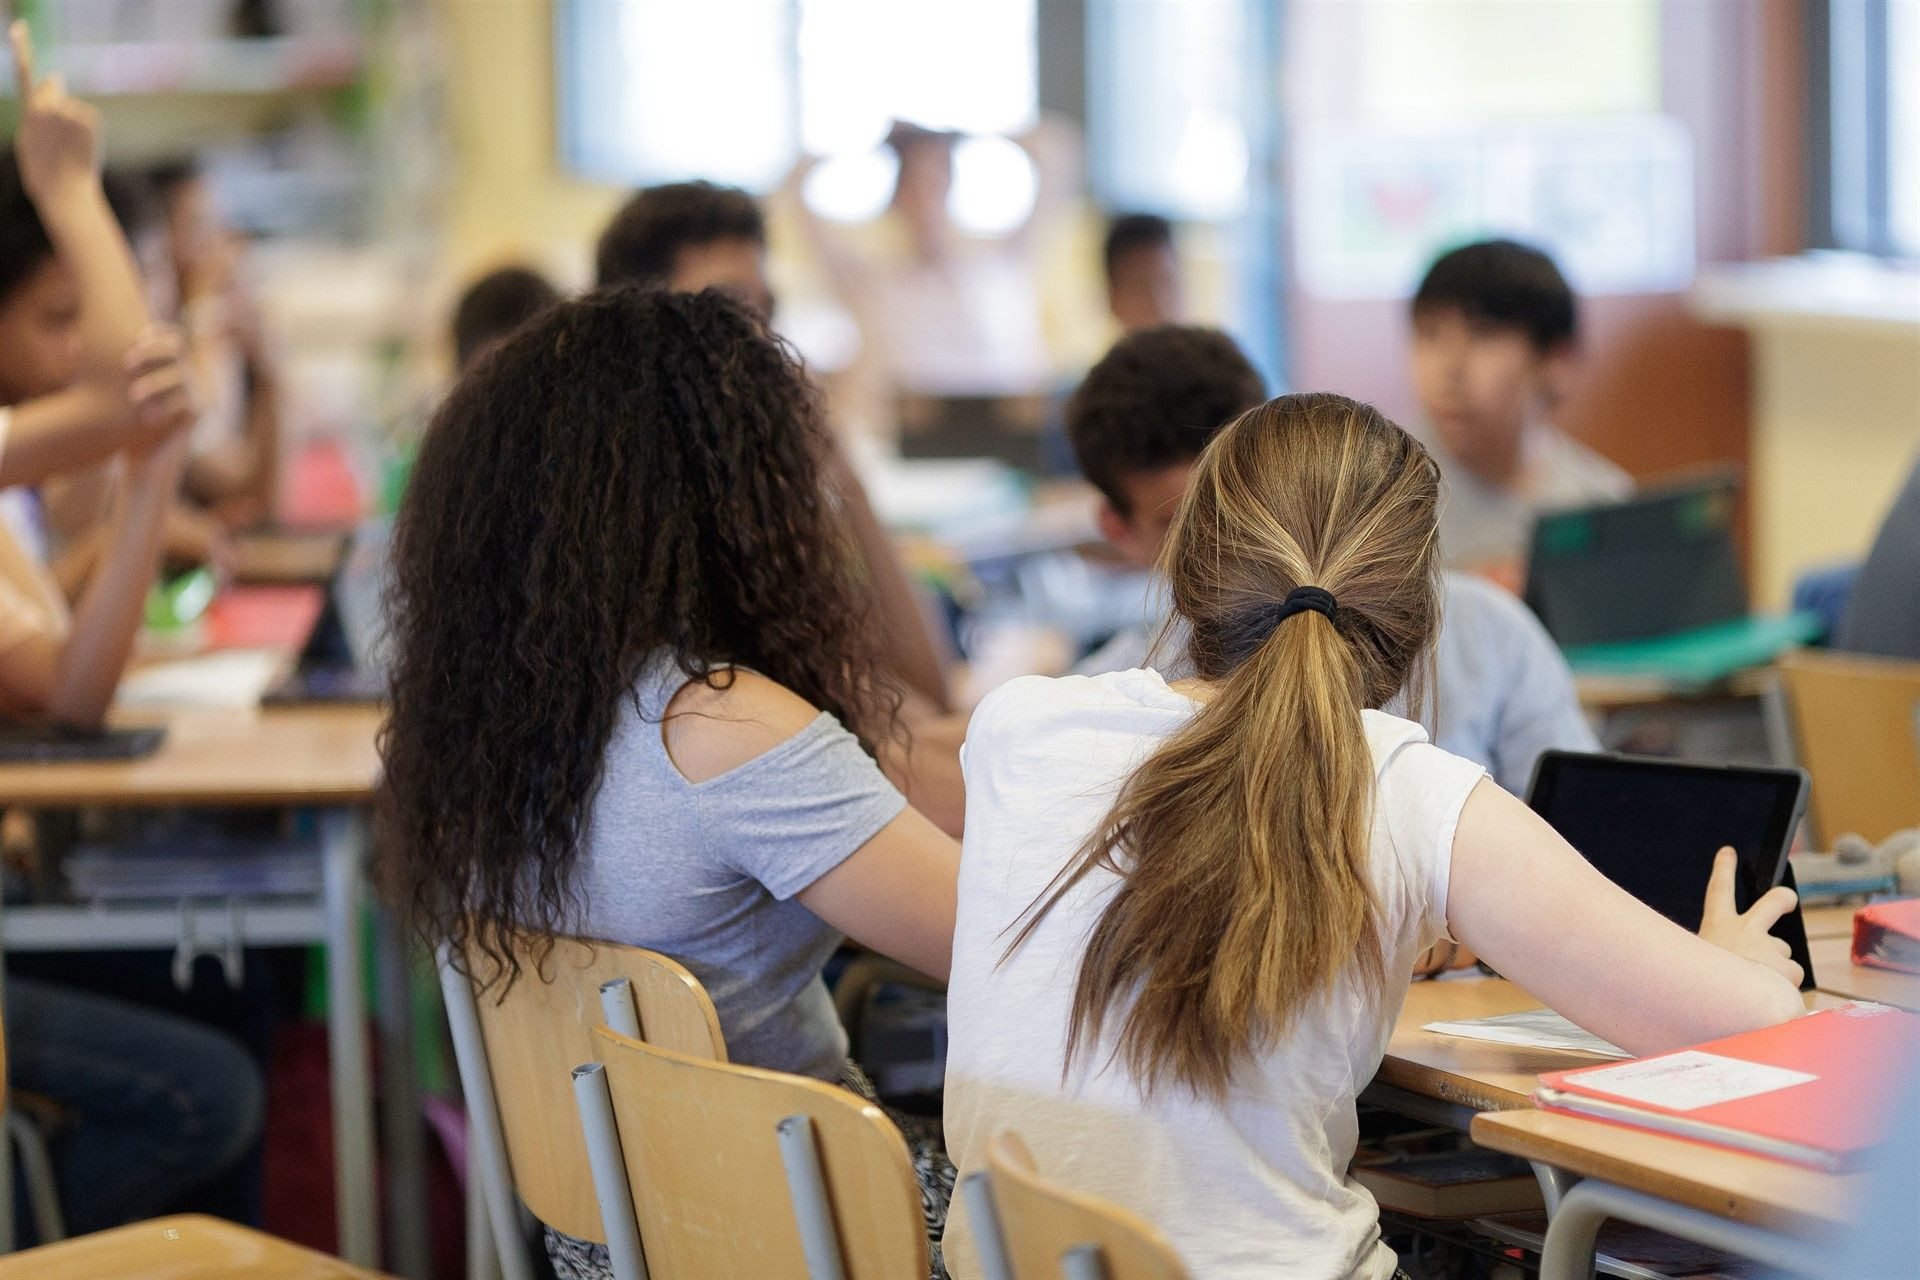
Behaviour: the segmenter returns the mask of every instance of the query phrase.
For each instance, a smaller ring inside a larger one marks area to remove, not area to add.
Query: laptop
[[[1537,518],[1531,539],[1525,599],[1563,650],[1670,636],[1746,619],[1748,604],[1734,532],[1739,480],[1731,471],[1717,471],[1702,478],[1639,494],[1624,501],[1544,513]]]
[[[1737,855],[1736,903],[1743,912],[1775,884],[1795,888],[1788,854],[1807,801],[1808,779],[1803,770],[1707,765],[1620,755],[1548,751],[1539,760],[1528,795],[1529,806],[1615,884],[1690,932],[1699,930],[1706,888],[1718,848],[1731,844]],[[1803,970],[1803,990],[1815,985],[1802,912],[1798,905],[1773,926]]]
[[[303,703],[380,703],[386,700],[388,665],[383,599],[387,576],[387,550],[391,529],[387,521],[371,521],[357,529],[328,589],[326,605],[294,670],[266,694],[265,702],[276,705]]]

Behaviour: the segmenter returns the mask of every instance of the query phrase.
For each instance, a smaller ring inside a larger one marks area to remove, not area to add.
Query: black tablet
[[[53,763],[133,760],[153,754],[165,742],[165,726],[79,730],[45,726],[0,725],[0,763]]]
[[[1794,887],[1788,853],[1807,800],[1808,778],[1802,770],[1705,765],[1617,755],[1548,751],[1537,764],[1528,804],[1600,871],[1643,902],[1692,932],[1699,928],[1704,896],[1717,849],[1731,844],[1740,859],[1735,899],[1743,911],[1774,885]],[[1773,934],[1785,940],[1804,973],[1803,988],[1812,989],[1814,978],[1801,911],[1797,908],[1774,925]]]

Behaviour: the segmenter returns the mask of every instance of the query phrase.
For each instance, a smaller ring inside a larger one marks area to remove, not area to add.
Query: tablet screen
[[[1719,767],[1615,756],[1549,752],[1541,758],[1529,799],[1530,806],[1607,877],[1680,926],[1696,932],[1715,853],[1730,844],[1740,857],[1735,897],[1742,911],[1788,874],[1786,858],[1803,803],[1805,776],[1796,770]],[[1775,927],[1774,934],[1787,940],[1811,979],[1803,926],[1797,910]]]

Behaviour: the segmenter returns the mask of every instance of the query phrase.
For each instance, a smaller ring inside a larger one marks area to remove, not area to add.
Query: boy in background
[[[1067,406],[1067,430],[1083,471],[1104,497],[1098,520],[1102,533],[1127,561],[1141,568],[1154,567],[1196,460],[1213,437],[1232,420],[1267,397],[1260,376],[1229,336],[1214,329],[1169,326],[1143,331],[1123,339],[1094,367]],[[1524,793],[1537,757],[1546,749],[1597,750],[1597,743],[1579,705],[1567,666],[1545,631],[1524,605],[1504,591],[1460,573],[1444,577],[1434,673],[1436,745],[1484,765],[1510,792]],[[1078,675],[1151,665],[1170,680],[1189,675],[1181,636],[1171,636],[1155,650],[1155,629],[1124,630],[1079,664]],[[1398,708],[1394,713],[1428,721],[1421,708]]]
[[[1142,212],[1117,215],[1109,225],[1102,250],[1109,310],[1125,335],[1156,326],[1180,323],[1185,315],[1184,275],[1171,223],[1163,217]]]
[[[1632,481],[1620,467],[1550,424],[1576,366],[1577,298],[1552,259],[1535,248],[1498,238],[1471,244],[1445,254],[1432,265],[1412,299],[1412,374],[1423,420],[1415,430],[1439,463],[1447,484],[1438,526],[1446,564],[1479,572],[1511,586],[1519,583],[1534,519],[1543,511],[1623,499],[1633,491]]]
[[[457,370],[464,371],[481,352],[508,335],[560,298],[557,290],[544,276],[524,266],[506,266],[488,272],[471,283],[463,292],[455,307],[451,324]]]
[[[764,318],[772,315],[774,300],[767,274],[767,233],[762,211],[752,196],[739,189],[701,181],[662,184],[636,191],[614,216],[599,239],[595,259],[597,285],[636,281],[676,292],[697,292],[710,286],[728,290]]]

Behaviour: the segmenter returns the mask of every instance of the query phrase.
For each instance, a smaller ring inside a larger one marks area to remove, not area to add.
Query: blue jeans
[[[9,1082],[13,1090],[50,1100],[61,1115],[46,1135],[68,1233],[78,1234],[161,1214],[201,1185],[230,1171],[248,1152],[261,1133],[265,1084],[252,1058],[229,1036],[182,1019],[111,998],[9,975],[3,996]],[[24,1244],[33,1234],[15,1168],[16,1223]]]

